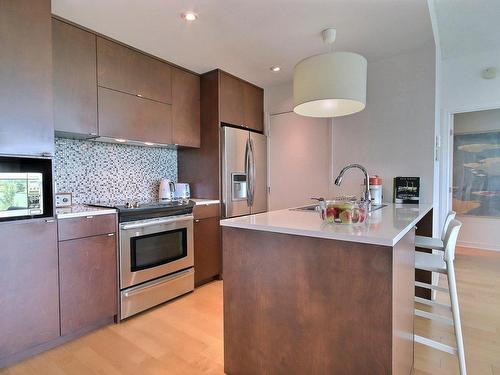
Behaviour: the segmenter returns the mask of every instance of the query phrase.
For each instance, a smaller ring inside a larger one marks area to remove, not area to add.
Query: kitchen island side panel
[[[414,307],[415,255],[415,229],[411,229],[393,248],[393,287],[392,291],[393,299],[393,341],[392,352],[393,360],[392,364],[393,374],[408,374],[412,373],[414,361]]]
[[[224,342],[225,372],[230,375],[263,374],[388,374],[393,371],[393,324],[392,320],[393,304],[393,251],[392,247],[242,229],[223,227],[224,297]],[[413,326],[405,328],[412,332],[398,332],[406,337],[413,334]],[[402,367],[412,366],[413,355],[405,360],[412,363],[400,363]],[[407,272],[402,271],[404,278],[408,278]],[[404,323],[396,326],[403,330]]]
[[[433,210],[431,210],[416,224],[416,235],[419,235],[429,237],[433,237]],[[432,272],[417,269],[415,272],[415,280],[423,283],[432,284]],[[419,287],[415,287],[415,296],[431,300],[432,294],[430,289]],[[432,253],[432,250],[427,249],[423,248],[417,248],[416,250],[421,252]]]

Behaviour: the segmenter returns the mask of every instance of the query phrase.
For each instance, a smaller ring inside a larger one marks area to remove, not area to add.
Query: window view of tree
[[[10,210],[13,209],[26,208],[27,206],[26,181],[6,180],[0,180],[0,211]]]

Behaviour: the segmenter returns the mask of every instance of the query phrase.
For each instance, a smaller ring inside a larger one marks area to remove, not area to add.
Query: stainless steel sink
[[[317,204],[313,205],[311,205],[295,208],[289,209],[292,211],[310,211],[314,212],[315,211],[319,211],[319,205]],[[372,205],[369,212],[372,212],[383,208],[387,206],[387,204],[382,204],[380,205]]]
[[[312,205],[295,208],[289,209],[292,211],[319,211],[319,205],[317,204],[313,205]]]
[[[379,205],[372,205],[369,211],[370,212],[372,212],[383,208],[387,206],[387,204],[383,204]]]

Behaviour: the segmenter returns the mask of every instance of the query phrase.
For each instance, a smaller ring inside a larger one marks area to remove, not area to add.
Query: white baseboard
[[[457,241],[457,246],[461,247],[474,248],[482,250],[496,251],[500,251],[500,244],[495,244],[481,243],[462,241]]]

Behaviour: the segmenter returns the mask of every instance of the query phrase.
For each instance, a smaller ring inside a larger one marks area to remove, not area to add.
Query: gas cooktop
[[[147,202],[125,201],[127,202],[105,201],[88,204],[90,206],[113,208],[118,211],[119,222],[124,222],[142,220],[154,218],[172,216],[176,215],[191,214],[195,204],[192,200],[183,199],[181,200],[161,201]]]

